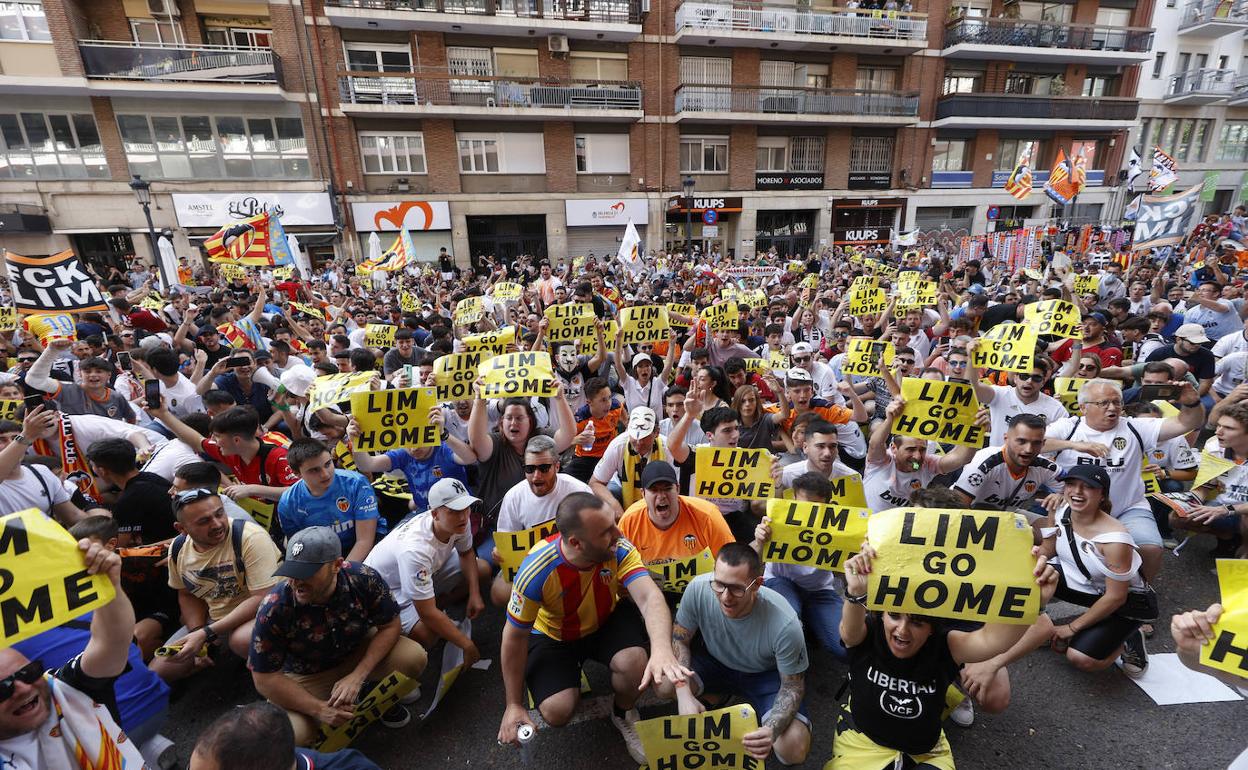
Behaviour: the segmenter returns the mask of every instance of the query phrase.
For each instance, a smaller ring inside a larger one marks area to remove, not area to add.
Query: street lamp
[[[154,225],[150,211],[151,201],[151,194],[150,183],[139,175],[135,173],[129,186],[135,194],[137,202],[143,209],[147,224],[147,231],[150,250],[157,269],[162,287],[166,289],[171,285],[168,277],[165,273],[165,268],[159,250]]]
[[[686,260],[690,259],[692,254],[692,212],[693,202],[691,196],[696,183],[692,176],[686,176],[682,182],[685,195],[686,210],[687,216],[686,239]]]

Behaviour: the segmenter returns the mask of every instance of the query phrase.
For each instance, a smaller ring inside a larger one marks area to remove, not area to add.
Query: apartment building
[[[788,0],[782,3],[691,0],[45,0],[0,3],[0,140],[0,245],[22,253],[47,253],[71,245],[89,259],[108,261],[127,251],[147,254],[146,223],[128,183],[136,173],[151,183],[155,228],[171,228],[178,253],[186,253],[226,219],[274,207],[314,255],[363,254],[371,233],[387,242],[400,225],[409,228],[424,259],[446,247],[462,265],[481,255],[543,254],[553,257],[615,251],[627,220],[635,222],[647,248],[681,247],[688,241],[728,256],[771,247],[796,252],[826,244],[879,244],[912,227],[977,232],[1058,216],[1091,219],[1112,216],[1129,131],[1138,121],[1140,71],[1152,59],[1152,0],[1077,0],[1071,3],[921,0]],[[1057,213],[1038,190],[1022,204],[1001,189],[1021,146],[1032,141],[1039,186],[1059,149],[1089,158],[1089,188],[1072,207]]]
[[[1248,49],[1243,45],[1248,24],[1248,2],[1195,2],[1184,4],[1178,0],[1165,0],[1156,6],[1152,22],[1157,31],[1154,56],[1138,89],[1142,99],[1140,124],[1132,140],[1142,148],[1146,167],[1150,164],[1152,150],[1156,145],[1176,159],[1180,170],[1177,190],[1206,182],[1206,206],[1208,211],[1228,211],[1248,197],[1248,86]]]

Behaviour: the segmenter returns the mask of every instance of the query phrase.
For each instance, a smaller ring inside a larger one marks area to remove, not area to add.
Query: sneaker
[[[410,723],[411,719],[410,711],[402,705],[397,704],[392,707],[380,717],[381,723],[388,728],[395,729],[401,728]]]
[[[405,705],[410,705],[418,702],[422,694],[420,686],[418,685],[408,694],[399,699],[399,703]]]
[[[1163,538],[1163,546],[1166,550],[1170,550],[1172,551],[1179,546],[1179,541],[1172,536]]]
[[[639,714],[636,708],[627,711],[622,719],[614,714],[614,710],[611,715],[611,721],[623,737],[628,751],[633,760],[644,766],[647,762],[642,744],[635,727],[636,722],[639,721]]]
[[[950,713],[949,718],[958,726],[966,728],[972,726],[975,720],[975,714],[973,700],[968,696],[963,699]]]
[[[1121,667],[1124,673],[1130,677],[1135,678],[1141,676],[1148,667],[1148,660],[1144,634],[1141,630],[1136,630],[1125,640],[1123,650],[1120,656]]]

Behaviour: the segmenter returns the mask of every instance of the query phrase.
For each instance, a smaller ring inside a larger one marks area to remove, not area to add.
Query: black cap
[[[655,484],[664,482],[674,484],[678,483],[678,478],[675,470],[672,465],[664,461],[650,461],[641,474],[640,485],[643,489],[648,489]]]
[[[217,334],[221,334],[218,328],[207,324],[206,326],[200,327],[197,332],[197,336],[201,337],[206,335]]]
[[[1107,472],[1101,465],[1080,464],[1074,466],[1063,473],[1058,480],[1063,481],[1071,479],[1077,479],[1089,485],[1103,490],[1108,494],[1111,484],[1110,478]]]

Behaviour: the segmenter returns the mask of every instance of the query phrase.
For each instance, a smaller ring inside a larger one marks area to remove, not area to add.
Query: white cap
[[[812,346],[806,342],[798,342],[791,346],[790,355],[813,354],[814,351]]]
[[[653,364],[653,359],[647,353],[639,352],[633,356],[631,363],[635,368],[639,362],[645,362]]]
[[[786,375],[786,384],[803,383],[813,383],[813,378],[809,372],[802,368],[798,367],[794,367],[787,370]]]
[[[460,480],[452,478],[443,478],[432,486],[428,494],[428,501],[430,510],[441,507],[446,507],[456,510],[463,510],[481,501],[479,499],[469,494],[467,489]]]
[[[287,392],[299,397],[305,397],[317,375],[315,370],[305,365],[295,365],[281,374],[280,382],[285,388]]]

